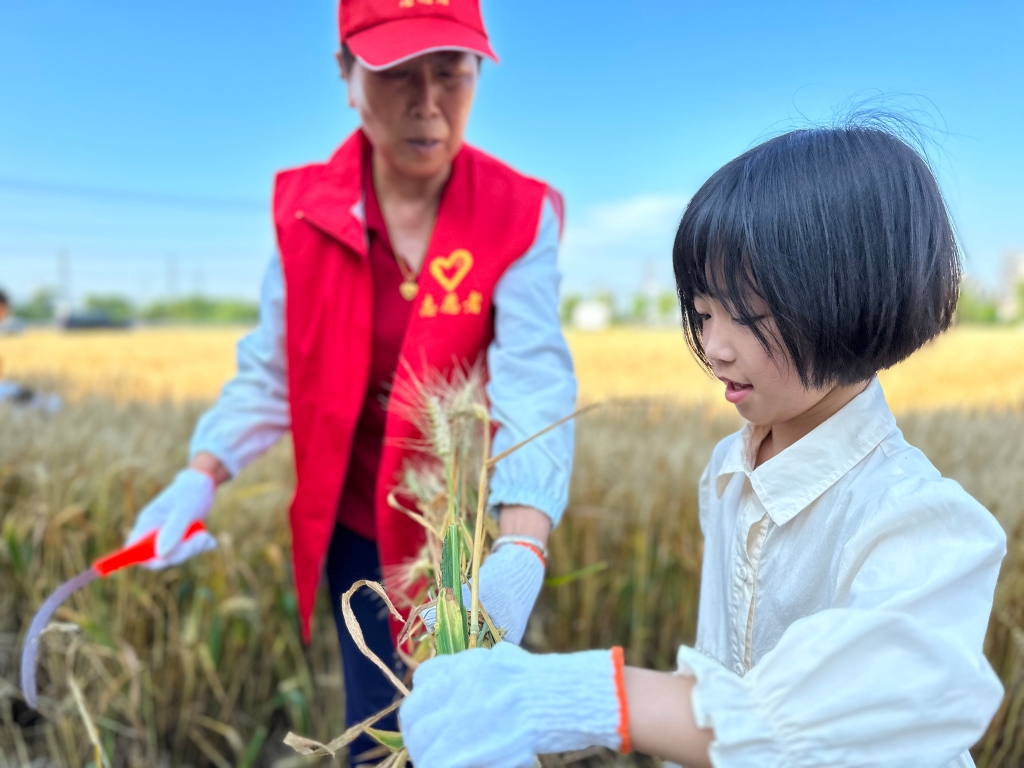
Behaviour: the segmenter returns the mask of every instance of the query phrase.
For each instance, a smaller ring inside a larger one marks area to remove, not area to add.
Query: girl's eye
[[[765,316],[757,316],[747,319],[737,318],[733,317],[732,320],[735,324],[746,327],[754,327],[761,324],[766,318]]]
[[[701,322],[703,323],[707,322],[711,319],[711,315],[709,314],[702,313],[698,313],[698,316]]]

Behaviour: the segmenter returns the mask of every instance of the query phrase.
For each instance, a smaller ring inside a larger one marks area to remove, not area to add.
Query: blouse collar
[[[750,481],[753,490],[776,525],[783,525],[812,503],[873,451],[896,426],[895,418],[888,406],[880,384],[875,376],[864,390],[835,414],[798,441],[755,469],[756,450],[769,429],[747,423],[729,448],[716,479],[716,491],[721,497],[733,474],[743,473]]]

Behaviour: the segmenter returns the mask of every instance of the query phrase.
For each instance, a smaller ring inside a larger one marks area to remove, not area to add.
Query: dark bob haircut
[[[720,300],[736,320],[748,326],[768,353],[788,352],[805,388],[858,383],[903,360],[950,325],[956,307],[961,270],[960,253],[948,212],[931,169],[919,153],[887,127],[870,125],[796,130],[764,142],[724,166],[706,182],[688,204],[676,234],[673,261],[686,339],[698,359],[711,370],[702,342],[702,319],[694,308],[694,299],[703,296]],[[767,331],[764,304],[778,327],[778,339]]]

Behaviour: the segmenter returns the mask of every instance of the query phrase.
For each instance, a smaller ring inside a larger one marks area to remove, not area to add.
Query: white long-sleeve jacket
[[[577,395],[571,357],[560,327],[558,309],[560,275],[557,264],[560,223],[550,202],[545,202],[534,243],[504,274],[495,288],[495,337],[487,351],[489,379],[487,390],[494,418],[499,424],[492,449],[496,455],[572,412]],[[202,417],[191,440],[191,455],[202,452],[213,454],[233,476],[278,441],[290,427],[286,365],[284,304],[285,288],[280,260],[272,259],[263,282],[259,326],[237,344],[237,374],[224,388],[216,405]],[[574,425],[569,421],[496,464],[490,496],[491,505],[518,504],[536,507],[557,524],[567,504],[574,445]]]

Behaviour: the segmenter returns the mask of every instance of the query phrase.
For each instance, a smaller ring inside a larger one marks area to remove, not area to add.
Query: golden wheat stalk
[[[413,654],[401,654],[413,669],[419,660],[437,654],[449,654],[501,641],[502,633],[485,612],[479,598],[479,570],[484,558],[485,526],[490,473],[498,462],[594,406],[580,409],[497,455],[491,457],[491,419],[485,399],[482,370],[476,366],[446,379],[436,374],[417,380],[395,401],[403,416],[417,426],[425,437],[415,445],[426,455],[426,465],[406,467],[403,491],[416,498],[417,511],[403,506],[396,491],[389,494],[388,503],[420,523],[428,535],[420,556],[406,571],[406,584],[411,583],[412,577],[433,574],[438,597],[413,608],[399,636],[402,644],[414,637],[414,628],[428,609],[435,610],[434,630],[421,637]],[[358,589],[370,588],[382,598],[394,617],[402,618],[380,583],[360,580],[342,596],[342,612],[348,628],[361,652],[381,669],[402,696],[410,694],[407,686],[368,647],[350,604]],[[404,746],[400,734],[377,731],[364,723],[350,729],[338,739],[352,739],[364,732],[394,753],[387,764],[404,764]],[[467,476],[475,470],[478,474],[472,532],[468,529],[469,495]],[[322,750],[328,747],[290,734],[285,742],[296,748]],[[468,580],[471,596],[468,616],[463,604],[462,587]]]

